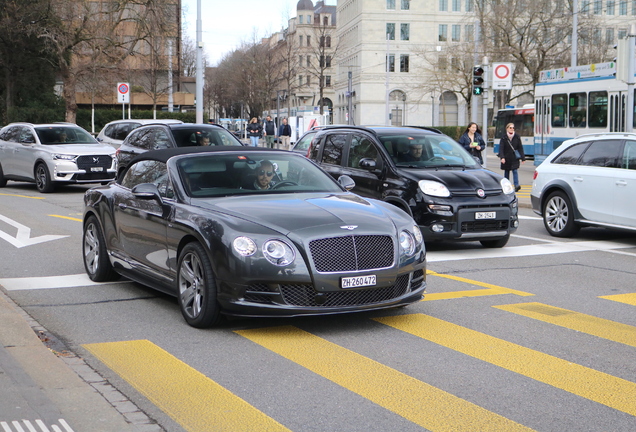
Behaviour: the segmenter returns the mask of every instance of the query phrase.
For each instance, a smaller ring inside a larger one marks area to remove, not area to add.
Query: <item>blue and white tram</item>
[[[621,132],[626,130],[627,84],[615,78],[613,72],[615,68],[614,62],[594,65],[580,66],[573,68],[566,68],[549,71],[542,71],[540,81],[535,87],[535,108],[534,141],[535,165],[539,165],[551,152],[566,140],[587,133]]]

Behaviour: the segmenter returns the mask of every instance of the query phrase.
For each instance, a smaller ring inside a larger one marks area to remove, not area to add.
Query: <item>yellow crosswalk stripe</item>
[[[89,351],[188,431],[227,431],[231,432],[242,431],[289,431],[285,427],[263,413],[215,382],[149,341],[145,340],[89,344],[82,345]]]
[[[484,296],[491,295],[512,294],[522,296],[534,296],[534,294],[525,292],[487,283],[465,278],[451,275],[440,274],[430,270],[427,270],[427,275],[440,277],[486,288],[487,289],[457,291],[440,293],[427,293],[422,301],[426,301],[452,299],[458,298]]]
[[[630,346],[636,347],[636,327],[564,309],[539,303],[521,303],[517,304],[493,306],[495,308],[556,325],[566,328]]]
[[[600,296],[599,298],[610,300],[627,304],[634,306],[636,306],[636,293],[629,293],[625,294],[621,294],[604,296]]]
[[[375,361],[292,326],[249,330],[240,330],[235,332],[258,344],[379,405],[431,431],[479,431],[483,432],[494,431],[511,432],[532,430],[522,425],[448,393]]]
[[[563,390],[629,414],[636,416],[636,383],[619,378],[543,353],[423,314],[413,314],[374,319],[379,322],[454,350]]]

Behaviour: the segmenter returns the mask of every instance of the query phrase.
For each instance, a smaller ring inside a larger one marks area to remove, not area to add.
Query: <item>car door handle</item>
[[[583,180],[583,178],[581,177],[575,177],[574,176],[573,181],[578,182],[582,182]]]
[[[628,183],[624,180],[617,180],[616,183],[617,186],[626,186],[627,184]]]
[[[121,204],[118,204],[118,207],[123,210],[127,209],[127,205],[123,203],[119,203]]]

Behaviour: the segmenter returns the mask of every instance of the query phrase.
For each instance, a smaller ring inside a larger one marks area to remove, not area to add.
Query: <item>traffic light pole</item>
[[[634,56],[636,32],[636,24],[631,24],[629,33],[627,37],[628,39],[628,55],[627,92],[627,100],[626,105],[628,108],[626,111],[626,132],[633,132],[634,128],[633,126],[634,122],[634,86],[635,84],[634,79],[635,71]]]
[[[488,140],[488,109],[489,91],[490,83],[488,78],[489,76],[488,72],[489,72],[488,57],[483,57],[482,67],[484,72],[483,73],[484,80],[483,85],[483,92],[481,96],[482,97],[483,111],[482,132],[482,136],[486,146],[483,150],[482,154],[483,162],[483,167],[486,168],[487,166]]]

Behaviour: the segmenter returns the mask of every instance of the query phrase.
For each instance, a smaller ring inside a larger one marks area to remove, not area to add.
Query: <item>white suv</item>
[[[533,210],[543,217],[545,227],[552,236],[561,237],[572,237],[584,226],[597,226],[620,229],[636,230],[636,160],[636,133],[603,133],[585,135],[566,141],[549,155],[541,165],[536,168],[532,187],[531,198]]]
[[[107,183],[115,178],[117,171],[117,162],[115,158],[115,149],[111,146],[99,143],[84,129],[74,124],[68,123],[40,124],[20,123],[11,123],[0,130],[0,187],[4,187],[8,180],[34,182],[41,193],[52,192],[57,184],[80,183]]]

